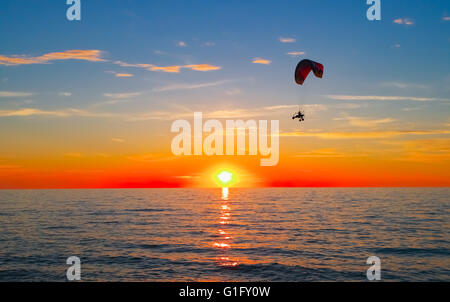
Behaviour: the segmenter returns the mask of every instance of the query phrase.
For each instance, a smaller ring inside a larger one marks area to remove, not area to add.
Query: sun
[[[227,171],[222,171],[216,176],[220,183],[225,186],[226,185],[230,183],[233,179],[233,174],[231,172]]]

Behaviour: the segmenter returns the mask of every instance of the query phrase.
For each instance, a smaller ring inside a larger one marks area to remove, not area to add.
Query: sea
[[[381,281],[450,281],[450,188],[272,188],[262,189],[219,188],[215,189],[128,189],[104,190],[0,190],[0,281],[50,281],[67,282],[67,271],[73,263],[66,264],[69,257],[78,256],[82,281],[189,281],[267,281],[280,282],[347,281],[368,282],[367,273],[374,263],[367,262],[369,257],[378,257]]]

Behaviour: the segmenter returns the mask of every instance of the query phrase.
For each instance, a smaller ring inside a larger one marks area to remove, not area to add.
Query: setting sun
[[[233,174],[231,172],[225,171],[221,171],[217,176],[218,179],[222,185],[226,185],[230,183],[231,182],[233,178]]]

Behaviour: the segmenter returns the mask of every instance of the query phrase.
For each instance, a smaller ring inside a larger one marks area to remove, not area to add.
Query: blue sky
[[[67,61],[44,65],[1,67],[0,72],[7,81],[1,84],[7,90],[30,90],[44,94],[70,90],[79,105],[86,105],[107,92],[145,91],[166,83],[198,83],[230,80],[224,86],[244,91],[254,104],[272,104],[277,96],[285,98],[284,102],[296,103],[299,89],[292,85],[292,70],[299,59],[306,57],[323,62],[326,66],[325,81],[311,81],[300,94],[309,96],[319,90],[323,94],[409,94],[425,95],[423,91],[394,91],[395,87],[379,86],[380,82],[399,82],[432,85],[436,88],[425,96],[444,97],[449,94],[445,87],[449,71],[450,22],[442,20],[450,11],[449,1],[434,1],[430,6],[428,1],[382,1],[382,22],[368,22],[365,16],[367,6],[364,1],[248,1],[181,1],[82,1],[82,22],[70,22],[65,19],[65,1],[2,1],[0,5],[0,53],[4,55],[25,55],[36,56],[55,51],[74,49],[102,49],[107,60],[167,65],[208,63],[222,67],[221,71],[201,73],[189,71],[174,75],[119,67],[111,64]],[[135,78],[126,81],[117,81],[104,71],[135,73]],[[250,62],[256,57],[272,60],[271,66],[259,66]],[[396,18],[411,18],[415,25],[408,26],[392,23]],[[292,57],[285,54],[291,51],[305,51],[306,56]],[[296,38],[296,43],[279,43],[279,37]],[[176,47],[179,41],[185,42],[187,47]]]

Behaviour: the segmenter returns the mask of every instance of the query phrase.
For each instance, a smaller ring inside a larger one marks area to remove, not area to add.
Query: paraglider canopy
[[[311,71],[312,70],[316,77],[321,78],[323,77],[324,70],[324,66],[322,64],[306,59],[298,63],[298,64],[295,71],[295,80],[297,84],[302,85],[308,76]]]

